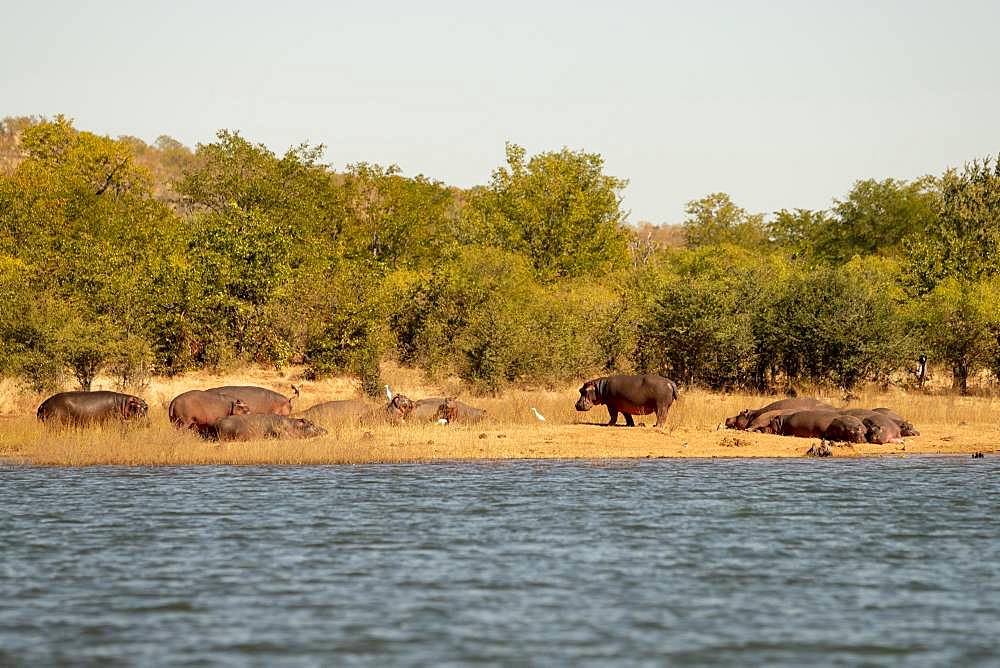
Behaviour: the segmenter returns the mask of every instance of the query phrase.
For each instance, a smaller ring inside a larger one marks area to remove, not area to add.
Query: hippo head
[[[406,419],[414,408],[414,402],[405,396],[400,394],[395,394],[386,407],[386,412],[391,418]]]
[[[575,405],[576,411],[589,411],[597,402],[597,389],[595,381],[588,381],[579,389],[580,397]]]
[[[248,405],[241,400],[237,398],[232,400],[230,411],[230,415],[243,415],[250,414],[250,409]]]
[[[124,419],[141,418],[147,417],[148,412],[148,404],[141,398],[133,396],[129,396],[124,403],[122,411]]]
[[[746,429],[751,420],[750,417],[750,413],[749,409],[745,409],[737,415],[732,417],[726,418],[725,423],[726,428],[742,430]]]
[[[868,431],[865,425],[859,420],[850,416],[843,416],[836,419],[831,422],[824,435],[831,440],[843,441],[851,443],[863,443],[867,440],[866,435]]]
[[[915,428],[913,424],[907,421],[904,421],[899,424],[901,436],[907,437],[908,436],[919,436],[920,432]]]
[[[305,438],[309,438],[321,436],[326,434],[327,430],[304,418],[296,418],[291,421],[292,430],[297,437]]]
[[[865,440],[870,443],[881,444],[888,442],[889,438],[885,431],[881,425],[869,420],[864,422],[865,430]]]
[[[459,415],[459,410],[458,403],[455,397],[450,397],[445,399],[445,401],[439,405],[435,418],[438,420],[444,420],[450,423],[456,421]]]

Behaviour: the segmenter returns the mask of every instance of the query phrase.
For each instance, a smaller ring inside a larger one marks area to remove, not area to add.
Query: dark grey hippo
[[[807,410],[783,415],[779,415],[772,418],[772,433],[807,438],[823,438],[833,441],[843,441],[855,443],[862,443],[866,441],[866,429],[864,425],[858,418],[833,411],[813,410]]]
[[[137,396],[110,391],[70,391],[56,394],[46,399],[39,407],[36,413],[37,419],[43,422],[72,425],[83,425],[116,421],[129,421],[144,418],[148,415],[148,405],[144,400]]]
[[[617,423],[618,414],[623,412],[627,426],[634,426],[633,415],[656,414],[655,427],[663,427],[670,407],[678,395],[676,384],[662,375],[653,374],[641,375],[617,375],[587,380],[579,390],[580,396],[575,405],[577,411],[588,411],[595,405],[606,405],[610,416],[609,426]]]
[[[745,409],[735,416],[726,418],[725,427],[732,429],[745,430],[756,418],[765,413],[778,410],[805,410],[823,408],[834,409],[829,404],[813,398],[790,398],[772,402],[758,409]]]

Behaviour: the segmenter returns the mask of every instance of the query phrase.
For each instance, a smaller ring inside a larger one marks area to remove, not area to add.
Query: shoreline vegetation
[[[521,459],[763,458],[801,457],[819,441],[721,429],[722,420],[748,406],[758,406],[775,397],[739,393],[721,394],[695,389],[683,391],[671,409],[665,429],[652,429],[652,415],[636,419],[646,427],[606,427],[607,411],[601,406],[583,414],[574,410],[578,384],[555,390],[511,390],[495,397],[460,397],[490,413],[487,421],[472,425],[402,424],[361,425],[350,423],[332,427],[327,435],[315,439],[218,443],[173,428],[165,412],[171,398],[183,390],[223,384],[252,384],[286,391],[292,382],[303,386],[296,411],[323,401],[358,397],[358,381],[350,377],[336,377],[318,381],[300,380],[291,369],[283,375],[268,370],[250,369],[220,376],[201,372],[153,380],[141,394],[150,403],[149,426],[123,428],[118,425],[80,429],[45,428],[33,414],[42,397],[22,390],[11,381],[0,381],[0,461],[7,465],[66,466],[298,465],[486,461]],[[892,407],[915,423],[922,435],[905,439],[905,444],[831,444],[834,457],[903,456],[922,454],[996,453],[1000,430],[994,417],[1000,412],[1000,398],[947,394],[862,390],[849,403],[832,394],[818,394],[839,406]],[[418,371],[386,364],[382,373],[394,390],[415,399],[454,392],[457,380],[429,384]],[[98,378],[94,387],[110,387],[110,378]],[[541,423],[530,413],[533,406],[547,419]]]

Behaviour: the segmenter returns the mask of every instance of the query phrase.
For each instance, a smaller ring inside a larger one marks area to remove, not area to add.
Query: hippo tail
[[[676,401],[679,397],[679,392],[678,388],[676,384],[673,380],[667,379],[670,383],[672,389],[673,395],[673,399]]]

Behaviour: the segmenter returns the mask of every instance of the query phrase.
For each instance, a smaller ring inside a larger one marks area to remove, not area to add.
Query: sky
[[[769,213],[784,208],[827,208],[862,178],[915,178],[1000,152],[1000,79],[995,31],[1000,22],[1000,2],[895,0],[694,2],[468,2],[427,0],[420,2],[140,2],[55,0],[44,3],[15,3],[4,8],[0,44],[0,116],[65,114],[81,129],[114,136],[133,135],[150,143],[164,133],[190,146],[212,141],[218,128],[232,129],[279,152],[303,142],[327,145],[325,160],[336,169],[361,161],[399,165],[407,176],[420,174],[461,187],[487,183],[493,170],[503,164],[506,141],[523,145],[530,154],[567,147],[603,155],[606,173],[630,180],[622,201],[631,222],[681,223],[687,202],[721,190],[749,211]]]

